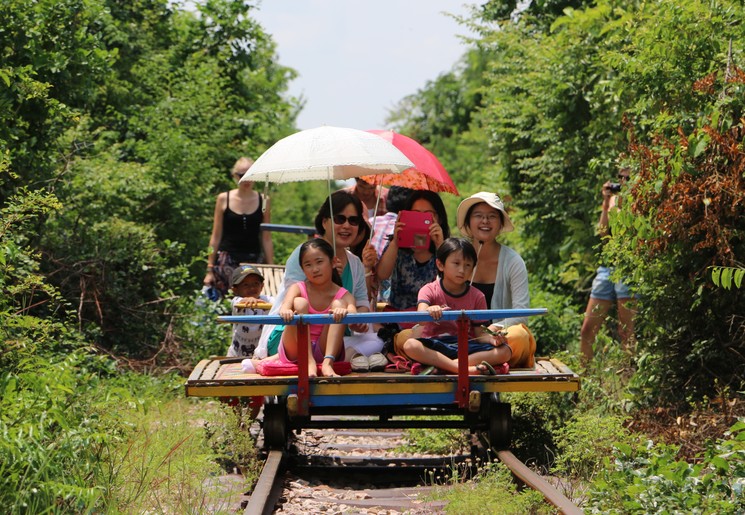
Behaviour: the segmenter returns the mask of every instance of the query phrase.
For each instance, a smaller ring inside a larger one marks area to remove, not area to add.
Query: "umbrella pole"
[[[330,211],[331,226],[332,238],[332,245],[334,249],[334,256],[336,256],[335,233],[334,219],[333,210],[331,188],[331,172],[328,168],[327,177],[328,195]]]
[[[478,264],[478,258],[482,249],[484,245],[484,243],[482,240],[478,240],[479,246],[479,250],[478,248],[476,259],[476,263],[472,272],[472,274],[469,283],[472,283],[475,275]]]
[[[374,234],[375,219],[376,219],[379,203],[380,199],[382,195],[382,190],[383,186],[382,181],[380,181],[378,190],[378,194],[376,200],[375,207],[372,219],[370,240],[368,241],[371,241]]]
[[[264,184],[264,195],[265,199],[269,199],[269,188],[268,173],[265,181]],[[262,213],[266,213],[266,202],[262,202]]]

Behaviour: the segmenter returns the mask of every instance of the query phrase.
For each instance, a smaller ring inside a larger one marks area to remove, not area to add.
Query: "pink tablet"
[[[401,248],[425,248],[430,246],[430,237],[429,233],[430,227],[433,222],[433,218],[431,213],[402,210],[399,214],[399,220],[407,225],[398,232],[398,246]]]

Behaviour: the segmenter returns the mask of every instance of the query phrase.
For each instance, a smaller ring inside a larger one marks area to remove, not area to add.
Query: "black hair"
[[[361,259],[365,247],[370,239],[371,235],[371,227],[367,222],[362,221],[359,226],[358,237],[355,239],[360,239],[359,243],[355,244],[350,248],[351,252]]]
[[[343,190],[339,190],[331,194],[321,206],[315,218],[314,224],[317,232],[321,236],[325,235],[325,230],[323,226],[323,221],[332,217],[332,207],[334,213],[340,213],[350,204],[354,205],[358,217],[363,218],[363,209],[361,201],[355,196],[350,193]]]
[[[320,250],[329,257],[332,265],[332,281],[339,286],[343,286],[342,283],[341,278],[337,270],[333,265],[335,254],[333,247],[325,240],[321,238],[313,238],[305,242],[300,246],[299,255],[299,262],[302,270],[302,260],[307,251],[312,248],[316,248]]]
[[[445,239],[437,250],[436,259],[444,265],[448,256],[455,252],[462,251],[464,259],[471,259],[475,267],[477,263],[477,253],[473,245],[470,241],[464,238],[457,238],[454,237]],[[443,273],[438,270],[438,276],[442,277]]]
[[[389,212],[396,213],[405,208],[406,202],[409,196],[414,190],[400,186],[392,186],[388,192],[386,203],[386,210]]]
[[[437,215],[437,221],[441,227],[443,232],[443,238],[445,239],[449,238],[450,234],[447,213],[444,205],[440,196],[435,192],[427,190],[413,190],[407,198],[405,204],[404,210],[410,210],[415,202],[420,199],[425,200],[432,205]],[[430,252],[434,254],[438,251],[433,241],[430,241]]]

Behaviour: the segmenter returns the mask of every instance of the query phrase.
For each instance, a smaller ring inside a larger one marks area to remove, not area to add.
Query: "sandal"
[[[483,361],[479,364],[475,366],[481,375],[492,375],[509,374],[509,367],[508,363],[502,363],[504,364],[494,366],[486,361]]]
[[[406,373],[411,371],[413,366],[411,362],[402,357],[397,355],[393,355],[390,359],[393,362],[385,366],[384,372],[389,373]]]
[[[438,371],[437,367],[432,366],[428,366],[425,368],[421,369],[421,371],[416,375],[432,375],[436,374]]]
[[[479,365],[476,365],[477,370],[479,371],[481,375],[497,375],[497,371],[491,364],[486,361],[482,361]]]

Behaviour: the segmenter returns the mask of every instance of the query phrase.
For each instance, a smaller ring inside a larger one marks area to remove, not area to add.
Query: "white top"
[[[258,324],[237,323],[233,325],[233,331],[232,342],[227,353],[227,357],[237,357],[241,356],[252,357],[259,342],[263,325]],[[244,301],[245,297],[236,296],[231,300],[232,311],[232,315],[262,315],[267,314],[267,310],[252,308],[237,308],[236,304]],[[268,303],[272,303],[272,298],[261,294],[258,299]]]

